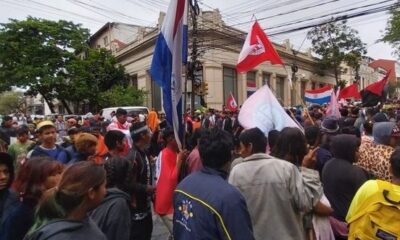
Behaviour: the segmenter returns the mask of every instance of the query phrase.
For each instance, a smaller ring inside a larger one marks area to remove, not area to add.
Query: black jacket
[[[81,221],[67,220],[55,220],[51,221],[30,235],[25,237],[24,240],[59,240],[63,239],[84,240],[107,240],[106,236],[105,236],[93,221],[88,217]]]
[[[146,191],[148,185],[152,185],[152,173],[151,166],[148,160],[146,153],[140,150],[135,146],[133,145],[130,151],[126,157],[127,160],[133,163],[134,174],[135,178],[134,191],[132,199],[133,213],[147,213],[151,212],[151,197]]]
[[[12,191],[10,189],[6,189],[2,191],[0,191],[0,226],[2,226],[5,220],[9,215],[15,206],[19,203],[17,195]]]
[[[131,197],[126,193],[116,188],[107,189],[107,195],[99,206],[89,214],[93,220],[107,237],[108,240],[129,240],[130,236],[131,222],[130,205]]]
[[[358,167],[353,165],[355,158],[355,152],[359,145],[359,141],[355,136],[343,134],[333,137],[331,144],[331,151],[333,155],[333,159],[329,160],[325,165],[322,172],[322,181],[324,188],[324,192],[330,202],[332,207],[334,210],[333,216],[341,221],[345,221],[346,216],[352,200],[358,189],[364,182],[368,180],[368,176],[364,170]]]

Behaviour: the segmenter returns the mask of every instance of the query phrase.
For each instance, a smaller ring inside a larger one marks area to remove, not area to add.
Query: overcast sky
[[[206,10],[219,8],[225,22],[229,25],[233,25],[248,32],[253,13],[257,19],[269,18],[259,21],[263,28],[274,28],[270,30],[266,30],[267,34],[277,33],[281,31],[312,23],[316,23],[330,17],[318,18],[335,12],[339,15],[354,13],[373,8],[387,6],[397,2],[393,0],[295,0],[199,0],[201,9]],[[0,0],[0,22],[5,23],[9,18],[22,19],[31,16],[55,20],[62,19],[68,20],[81,24],[93,33],[106,23],[115,21],[147,26],[155,26],[160,11],[166,11],[169,0],[36,0]],[[349,25],[358,30],[362,41],[366,43],[369,56],[378,59],[397,59],[392,54],[393,49],[387,44],[376,42],[381,38],[389,16],[385,11],[349,20]],[[280,43],[289,37],[295,49],[306,50],[310,45],[309,41],[304,41],[307,30],[286,34],[280,34],[270,38],[274,41]],[[305,21],[297,25],[293,22]],[[306,21],[311,18],[316,18],[311,21]],[[287,26],[284,24],[293,24]],[[309,8],[304,10],[298,9]],[[278,28],[275,26],[283,26]]]

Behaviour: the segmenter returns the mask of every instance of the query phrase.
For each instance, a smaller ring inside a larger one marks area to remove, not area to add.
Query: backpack
[[[378,191],[367,199],[360,207],[358,212],[353,217],[348,220],[350,226],[348,238],[350,240],[358,240],[356,239],[365,240],[375,239],[390,240],[395,240],[400,239],[400,195],[394,193],[392,184],[388,182],[377,180],[378,187]]]

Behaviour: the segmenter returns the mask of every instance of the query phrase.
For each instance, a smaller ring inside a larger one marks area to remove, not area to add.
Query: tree
[[[145,91],[137,89],[133,87],[115,86],[113,88],[100,94],[100,99],[99,103],[102,108],[106,107],[127,106],[139,106],[143,105],[145,99],[146,93]]]
[[[361,57],[366,54],[366,50],[365,45],[358,36],[358,32],[346,25],[346,21],[336,22],[332,21],[332,22],[314,28],[307,33],[307,38],[311,40],[313,51],[320,56],[318,64],[322,71],[332,69],[334,73],[337,86],[339,84],[341,69],[340,64],[344,62],[358,71],[360,65]]]
[[[57,22],[43,19],[29,17],[25,20],[21,21],[11,19],[9,23],[0,25],[0,76],[1,88],[9,88],[15,86],[29,89],[27,94],[34,96],[40,93],[48,104],[52,112],[54,112],[52,100],[57,97],[57,94],[65,91],[65,83],[68,81],[69,75],[66,71],[68,64],[77,59],[77,53],[81,52],[85,49],[87,40],[89,36],[89,30],[83,28],[78,24],[62,20]]]
[[[8,91],[0,94],[0,114],[5,115],[18,112],[23,112],[25,111],[24,107],[25,101],[24,95],[23,94],[19,92]]]
[[[396,55],[400,56],[400,11],[398,10],[394,10],[390,13],[392,14],[387,23],[387,24],[384,35],[382,40],[392,45],[393,48],[395,49],[394,52]]]
[[[73,102],[85,100],[89,102],[91,110],[97,112],[100,106],[100,102],[105,103],[101,97],[102,94],[108,91],[114,86],[120,86],[125,92],[128,83],[126,74],[125,74],[123,66],[117,64],[116,60],[108,50],[104,49],[86,49],[84,58],[78,58],[74,60],[67,67],[67,71],[70,79],[63,83],[65,87],[59,87],[64,91],[60,91],[58,95],[60,99],[64,99]]]

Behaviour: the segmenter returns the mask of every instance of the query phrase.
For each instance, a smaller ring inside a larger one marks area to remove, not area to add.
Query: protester
[[[321,125],[321,130],[322,134],[320,147],[317,151],[317,157],[316,168],[320,174],[322,174],[322,170],[326,162],[330,160],[332,157],[332,155],[330,151],[330,141],[332,137],[338,134],[339,134],[340,129],[338,120],[334,117],[328,117],[323,120],[323,121]]]
[[[130,240],[131,218],[130,207],[134,181],[133,174],[133,167],[132,163],[118,156],[109,158],[104,165],[107,175],[107,194],[100,205],[89,214],[93,220],[107,237],[108,240]]]
[[[132,125],[131,130],[133,145],[126,159],[134,164],[134,177],[135,181],[134,188],[134,192],[132,198],[132,218],[131,239],[140,240],[150,240],[152,232],[153,226],[151,208],[151,198],[155,190],[152,184],[152,171],[150,163],[145,151],[147,150],[150,144],[151,136],[151,132],[145,122],[139,122]]]
[[[111,158],[116,157],[120,157],[124,156],[124,141],[125,135],[121,132],[116,130],[112,130],[107,132],[104,138],[104,142],[106,146],[108,149],[108,153],[104,156],[104,160],[106,161]]]
[[[203,165],[200,156],[198,146],[199,148],[199,141],[201,137],[208,130],[206,130],[202,128],[199,128],[195,130],[193,135],[192,136],[192,141],[194,145],[193,149],[188,156],[186,160],[186,175],[188,175],[194,172],[199,171],[203,168]]]
[[[254,239],[253,235],[251,222],[245,201],[237,189],[230,185],[226,180],[230,166],[231,158],[231,152],[233,148],[232,138],[227,132],[217,129],[213,129],[201,137],[199,143],[199,151],[204,167],[201,171],[192,174],[186,177],[178,186],[175,192],[174,203],[173,231],[175,240],[204,239]]]
[[[357,161],[359,154],[360,139],[352,135],[341,134],[332,138],[331,143],[331,150],[333,158],[326,163],[322,172],[322,181],[324,188],[324,192],[328,199],[334,210],[333,217],[340,222],[337,223],[345,226],[345,218],[352,199],[359,188],[364,182],[368,180],[368,176],[364,170],[352,164]],[[345,239],[345,237],[337,232],[337,239]]]
[[[278,130],[271,130],[268,134],[268,147],[269,153],[272,152],[273,148],[274,148],[279,137],[280,133]]]
[[[273,152],[274,158],[264,153],[267,146],[267,140],[263,133],[257,128],[245,130],[240,136],[240,152],[244,160],[233,168],[229,178],[229,182],[238,188],[245,198],[247,203],[254,228],[255,239],[305,239],[305,235],[302,224],[301,217],[301,213],[310,211],[318,202],[322,194],[322,188],[318,178],[318,173],[311,169],[307,169],[313,166],[315,159],[315,150],[306,155],[306,141],[300,130],[296,128],[287,128],[283,129],[279,137]],[[301,172],[297,169],[296,165],[305,167]]]
[[[14,179],[14,170],[13,161],[10,155],[6,153],[0,152],[0,226],[3,226],[4,220],[7,219],[13,208],[18,202],[18,198],[14,191],[10,189],[12,183]]]
[[[32,226],[34,222],[34,215],[37,206],[43,194],[49,189],[53,188],[58,184],[63,168],[62,164],[47,157],[39,157],[31,159],[21,166],[14,183],[13,186],[14,191],[19,194],[20,201],[11,211],[0,228],[0,239],[11,240],[22,240],[27,232]]]
[[[391,176],[390,171],[390,156],[395,151],[395,147],[399,145],[400,137],[400,130],[395,123],[389,122],[379,122],[373,124],[373,142],[363,141],[359,149],[360,155],[358,160],[355,164],[359,166],[372,174],[379,179],[390,181]]]
[[[166,147],[163,149],[158,158],[158,167],[156,175],[157,177],[155,194],[154,211],[156,213],[159,215],[172,236],[173,221],[172,223],[174,210],[173,207],[173,194],[176,187],[178,183],[178,178],[181,167],[182,161],[185,156],[185,152],[179,153],[179,149],[177,143],[175,139],[174,132],[172,128],[168,128],[163,130],[162,135]]]
[[[158,128],[159,122],[158,115],[156,111],[153,110],[149,112],[147,123],[152,132],[155,132]]]
[[[362,239],[399,239],[400,235],[400,207],[399,203],[400,195],[400,149],[398,149],[390,156],[390,164],[391,182],[378,180],[370,180],[364,183],[358,190],[351,203],[346,219],[349,225],[349,240]]]
[[[81,161],[92,160],[94,160],[94,156],[96,152],[97,142],[98,142],[97,138],[93,135],[89,133],[80,133],[74,137],[74,145],[77,152],[74,159],[73,157],[68,163],[71,164]]]
[[[63,117],[62,115],[58,115],[56,120],[55,123],[56,130],[58,134],[57,137],[59,142],[61,142],[64,136],[65,137],[67,134],[67,127],[63,119]]]
[[[0,131],[3,133],[3,138],[2,140],[6,142],[7,145],[10,145],[12,142],[13,144],[12,139],[16,137],[16,130],[13,126],[13,118],[9,116],[4,116],[2,120]]]
[[[18,170],[20,165],[26,160],[26,157],[28,153],[28,148],[34,144],[34,142],[30,140],[29,139],[29,133],[27,128],[23,127],[17,130],[17,142],[10,145],[8,149],[8,152],[13,159],[16,170]]]
[[[57,187],[52,189],[38,207],[34,225],[26,238],[28,240],[54,240],[63,239],[86,240],[106,240],[107,238],[93,221],[87,216],[88,212],[96,208],[102,201],[106,193],[106,174],[103,166],[94,163],[90,161],[85,161],[71,165],[65,170]]]
[[[56,129],[52,121],[43,121],[37,125],[37,130],[41,144],[35,147],[30,154],[28,152],[28,157],[47,156],[52,158],[64,164],[68,162],[68,158],[67,154],[64,149],[56,144]]]
[[[112,118],[112,122],[108,125],[107,130],[108,131],[112,130],[116,130],[120,131],[125,134],[125,143],[124,150],[127,154],[129,152],[129,148],[132,147],[132,139],[130,135],[130,131],[131,123],[127,122],[127,119],[128,115],[127,111],[121,108],[118,108],[116,112],[116,116]]]

